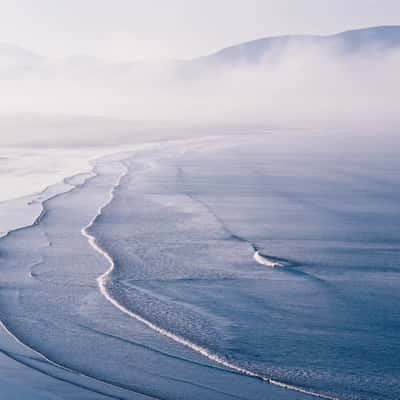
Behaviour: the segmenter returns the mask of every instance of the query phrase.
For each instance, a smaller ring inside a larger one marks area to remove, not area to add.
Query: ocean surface
[[[35,197],[35,220],[22,223],[19,202],[26,203],[25,197],[3,203],[3,213],[12,220],[0,241],[0,313],[4,328],[0,340],[0,353],[25,369],[9,379],[7,373],[2,379],[13,385],[31,370],[45,378],[31,398],[206,399],[357,399],[394,400],[400,398],[400,190],[398,174],[400,162],[395,149],[385,145],[364,145],[347,136],[328,138],[321,134],[265,133],[192,139],[148,144],[97,159],[90,170],[67,178]],[[54,380],[70,389],[58,392]]]

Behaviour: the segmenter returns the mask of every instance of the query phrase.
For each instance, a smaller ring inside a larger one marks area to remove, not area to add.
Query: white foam
[[[259,253],[259,251],[256,251],[253,257],[254,257],[255,261],[262,265],[269,267],[274,268],[284,267],[286,265],[282,262],[270,259],[267,257]]]
[[[163,328],[155,324],[129,309],[112,297],[107,288],[107,282],[115,267],[114,261],[110,255],[98,245],[95,237],[88,232],[107,206],[113,201],[115,191],[120,185],[122,180],[128,172],[126,166],[119,176],[116,183],[110,191],[108,200],[100,207],[97,213],[87,225],[81,231],[82,235],[87,238],[89,243],[95,251],[104,256],[110,265],[109,269],[97,279],[98,286],[101,293],[107,300],[123,313],[139,321],[156,332],[180,344],[189,348],[215,362],[241,374],[253,377],[261,380],[269,384],[300,393],[328,400],[338,400],[338,398],[331,396],[322,394],[290,384],[284,383],[258,373],[239,366],[231,362],[219,355],[211,352],[204,347],[197,344]]]

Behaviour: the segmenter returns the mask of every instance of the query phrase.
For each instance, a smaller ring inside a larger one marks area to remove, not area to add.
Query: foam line
[[[146,396],[152,399],[161,400],[148,393],[143,393],[138,390],[134,390],[127,386],[99,379],[93,376],[66,367],[53,361],[42,353],[31,347],[18,338],[7,326],[5,322],[0,319],[0,329],[2,329],[20,345],[26,349],[31,351],[50,365],[71,374],[84,377],[108,386],[128,391]],[[0,237],[0,241],[11,235],[23,230],[39,225],[43,218],[45,217],[47,210],[45,206],[48,201],[68,193],[85,185],[89,179],[96,177],[95,167],[94,166],[91,172],[83,182],[75,185],[71,185],[70,189],[65,191],[59,192],[53,195],[41,202],[42,209],[39,215],[35,219],[32,224],[22,226],[8,231],[5,235]],[[54,376],[50,374],[46,374],[50,377],[64,381],[73,384],[75,383]],[[39,195],[42,195],[49,188],[45,188]],[[82,386],[82,388],[91,389],[88,387]],[[104,393],[104,395],[109,397],[111,396]],[[124,400],[123,398],[119,398],[117,399]],[[75,177],[73,176],[69,178]]]
[[[106,251],[101,248],[96,239],[89,231],[96,221],[102,214],[106,207],[113,201],[116,190],[120,187],[122,180],[128,173],[128,169],[125,165],[125,170],[119,176],[116,183],[110,191],[108,200],[100,207],[97,213],[87,225],[81,231],[82,235],[86,238],[94,250],[100,254],[109,262],[110,266],[106,272],[97,278],[98,287],[103,296],[120,311],[142,323],[154,331],[184,346],[189,348],[215,362],[239,373],[259,379],[269,384],[304,394],[327,400],[340,400],[335,397],[319,393],[297,386],[278,381],[258,373],[239,366],[229,361],[217,354],[212,353],[206,348],[190,341],[155,324],[129,309],[117,301],[110,293],[107,288],[107,282],[112,273],[115,268],[115,264],[113,259]]]

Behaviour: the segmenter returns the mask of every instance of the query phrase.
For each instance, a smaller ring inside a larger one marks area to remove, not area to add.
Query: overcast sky
[[[400,0],[394,0],[0,0],[0,42],[15,43],[39,53],[53,57],[62,57],[78,53],[86,53],[112,60],[188,58],[209,53],[220,48],[245,41],[272,35],[308,33],[327,34],[349,29],[377,25],[400,25]]]

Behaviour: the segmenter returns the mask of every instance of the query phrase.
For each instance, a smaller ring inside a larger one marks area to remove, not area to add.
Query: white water
[[[284,266],[284,263],[273,260],[270,259],[259,253],[259,251],[256,251],[253,257],[255,260],[257,262],[262,265],[273,268],[282,267]]]
[[[97,219],[114,199],[115,192],[128,172],[128,168],[125,165],[115,184],[111,189],[107,201],[99,208],[97,213],[88,224],[81,231],[82,235],[86,238],[93,249],[104,257],[109,262],[110,266],[108,270],[97,279],[97,284],[102,295],[114,306],[122,312],[131,317],[139,321],[154,331],[180,344],[189,348],[215,362],[236,372],[256,378],[273,385],[286,389],[328,400],[338,400],[338,398],[322,394],[300,387],[281,382],[247,369],[241,367],[227,360],[221,356],[211,352],[206,348],[186,339],[155,324],[130,310],[116,300],[109,292],[107,288],[107,282],[112,273],[115,268],[115,263],[111,256],[104,250],[100,246],[97,242],[95,237],[89,233],[90,228],[94,225]],[[263,257],[272,267],[283,266],[279,263],[268,260]],[[259,255],[260,259],[263,256]]]

